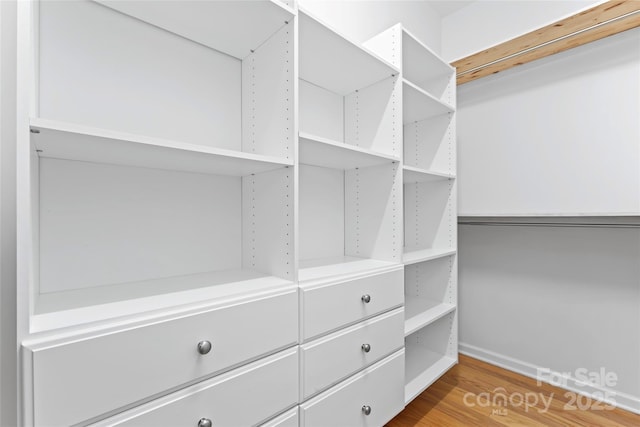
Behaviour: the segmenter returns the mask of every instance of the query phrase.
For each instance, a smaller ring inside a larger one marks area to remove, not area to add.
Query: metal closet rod
[[[594,228],[640,228],[640,216],[636,217],[562,217],[550,218],[546,220],[530,217],[519,219],[514,217],[496,218],[477,218],[461,217],[458,221],[458,225],[470,225],[499,226],[506,227],[510,226],[519,227],[525,226],[530,227],[571,227]]]

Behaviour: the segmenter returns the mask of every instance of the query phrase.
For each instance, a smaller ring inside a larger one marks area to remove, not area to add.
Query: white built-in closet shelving
[[[383,269],[401,261],[401,107],[398,89],[399,69],[361,46],[352,42],[300,8],[299,13],[299,59],[300,75],[299,88],[300,132],[299,136],[300,212],[300,260],[299,281],[305,282],[326,277]]]
[[[455,70],[435,54],[408,31],[399,24],[368,41],[365,45],[401,68],[402,83],[404,222],[404,238],[403,261],[405,265],[405,401],[409,402],[457,362],[457,270],[456,217]]]
[[[383,425],[457,361],[455,71],[399,24],[360,46],[290,1],[27,1],[19,3],[18,88],[18,310],[24,425],[209,425],[212,411],[221,424],[266,425]]]
[[[72,325],[159,307],[291,286],[294,278],[293,200],[294,129],[293,10],[280,2],[198,2],[186,9],[177,2],[34,2],[31,12],[38,28],[32,41],[33,55],[30,115],[32,212],[31,241],[32,331]],[[142,298],[136,307],[129,301]]]

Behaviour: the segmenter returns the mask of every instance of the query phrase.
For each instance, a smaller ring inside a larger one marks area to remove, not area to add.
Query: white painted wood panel
[[[455,122],[453,115],[445,114],[417,122],[409,123],[403,126],[404,164],[424,169],[446,172],[452,174],[456,174],[456,153]]]
[[[285,168],[242,178],[242,250],[243,268],[254,270],[290,280],[294,279],[294,211],[293,168]]]
[[[220,309],[204,310],[199,314],[181,317],[110,333],[78,338],[72,336],[60,342],[44,342],[25,347],[33,361],[34,417],[35,425],[72,425],[109,412],[187,383],[296,343],[297,333],[297,291],[288,291],[277,296],[258,299],[249,303],[234,303]],[[202,339],[212,342],[212,351],[205,355],[198,354],[197,345]],[[243,399],[232,399],[239,403]],[[297,385],[297,374],[294,380]]]
[[[308,343],[301,346],[301,393],[304,400],[313,395],[346,378],[350,375],[383,358],[404,346],[404,341],[402,331],[404,327],[404,313],[401,308],[350,327]],[[366,353],[361,346],[368,345],[369,349]]]
[[[206,418],[219,425],[233,427],[240,427],[256,425],[278,412],[297,403],[298,358],[297,349],[294,348],[193,386],[93,425],[94,426],[164,426],[168,427],[197,425],[201,418]],[[278,426],[287,424],[269,424]]]
[[[299,158],[300,164],[318,166],[336,169],[352,169],[390,163],[394,161],[398,162],[400,158],[351,145],[305,133],[300,133],[299,138],[299,143],[300,151]]]
[[[280,28],[293,18],[292,6],[278,0],[256,0],[248,1],[226,0],[201,1],[195,0],[165,0],[161,1],[147,0],[97,0],[102,4],[189,39],[237,58],[245,58]]]
[[[406,253],[422,249],[452,249],[456,247],[455,229],[457,225],[457,217],[455,209],[455,180],[440,180],[404,185],[404,243]]]
[[[355,427],[376,426],[382,426],[403,409],[404,403],[402,398],[404,361],[404,349],[388,358],[370,367],[317,397],[306,402],[301,405],[301,424],[307,427],[323,427],[337,425],[346,425]],[[370,414],[366,415],[362,408],[365,404],[371,408]]]
[[[402,154],[401,143],[402,138],[401,131],[402,127],[401,114],[402,97],[400,80],[397,72],[394,77],[390,77],[344,96],[345,141],[349,144],[398,157]]]
[[[403,269],[399,267],[390,267],[391,271],[375,274],[366,275],[362,274],[358,277],[346,279],[333,279],[307,287],[302,287],[301,300],[302,338],[305,342],[323,333],[329,332],[360,321],[402,305],[404,299],[402,286],[403,278]],[[370,301],[367,303],[362,300],[363,295],[370,295]],[[332,313],[331,317],[326,315]]]
[[[405,380],[405,401],[409,402],[432,384],[458,361],[457,310],[447,315],[409,335],[405,340],[406,361]]]
[[[384,165],[345,171],[345,255],[350,256],[371,258],[389,261],[402,262],[402,172],[399,163]]]
[[[328,27],[310,14],[300,8],[298,18],[300,22],[300,78],[338,94],[345,95],[384,79],[398,72],[396,68],[359,45],[354,43]]]
[[[282,168],[286,165],[293,165],[293,161],[276,157],[216,148],[193,144],[95,128],[43,119],[31,119],[31,139],[39,157],[149,168],[222,175],[241,176]]]
[[[178,172],[52,159],[40,159],[40,289],[42,293],[145,280],[218,270],[241,268],[241,205],[240,178]]]
[[[236,150],[241,150],[241,68],[240,61],[90,1],[45,1],[40,4],[39,30],[39,117],[102,128]]]
[[[508,71],[461,86],[459,94],[460,188],[460,216],[600,215],[640,214],[640,45],[640,29],[634,29]]]
[[[294,24],[287,24],[242,61],[242,152],[257,153],[275,156],[293,160],[294,132],[293,120],[294,114],[294,54],[293,38]]]
[[[262,425],[262,427],[299,427],[299,413],[297,407],[289,411]]]
[[[317,86],[304,80],[299,80],[299,110],[300,132],[320,136],[320,137],[341,142],[345,142],[344,131],[344,97]]]
[[[340,170],[309,166],[299,166],[300,189],[299,200],[299,258],[303,260],[320,258],[344,256],[344,235],[345,231],[344,214],[344,172]]]

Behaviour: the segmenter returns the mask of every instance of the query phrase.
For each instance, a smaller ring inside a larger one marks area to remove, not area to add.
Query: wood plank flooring
[[[547,426],[640,427],[640,416],[617,408],[613,409],[604,404],[582,397],[577,400],[566,390],[546,384],[538,386],[535,380],[460,354],[460,363],[451,370],[407,406],[405,410],[388,423],[387,427],[424,427],[428,426],[447,427],[476,426]],[[506,400],[499,397],[505,396]]]

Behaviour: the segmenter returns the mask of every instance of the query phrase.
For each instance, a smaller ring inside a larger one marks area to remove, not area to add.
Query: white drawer
[[[298,409],[297,407],[265,423],[260,427],[299,427],[299,420]]]
[[[201,418],[210,420],[213,426],[255,426],[277,413],[296,404],[298,396],[297,381],[297,347],[293,348],[197,384],[97,423],[94,427],[115,426],[165,426],[169,427],[186,426],[197,426]],[[283,427],[289,424],[272,424]]]
[[[404,343],[404,312],[401,308],[376,317],[308,343],[301,346],[301,374],[302,394],[305,399],[317,393],[382,358],[403,347]]]
[[[306,289],[302,287],[301,298],[301,305],[303,320],[302,339],[307,341],[321,334],[335,330],[346,325],[355,323],[382,312],[402,305],[404,300],[403,268],[399,267],[398,269],[388,272],[330,284]],[[367,303],[361,298],[367,294],[371,300]]]
[[[276,295],[229,305],[207,311],[111,333],[75,340],[69,339],[51,346],[46,343],[25,347],[32,369],[33,381],[34,421],[36,425],[70,425],[82,422],[203,377],[227,370],[234,366],[296,343],[298,334],[297,292],[292,290]],[[201,355],[196,347],[202,339],[213,343],[209,354]]]
[[[337,386],[300,405],[301,411],[301,426],[308,427],[346,426],[353,427],[377,427],[382,426],[402,410],[404,406],[404,349],[355,375]],[[367,416],[365,412],[365,407],[369,407],[371,412]]]

